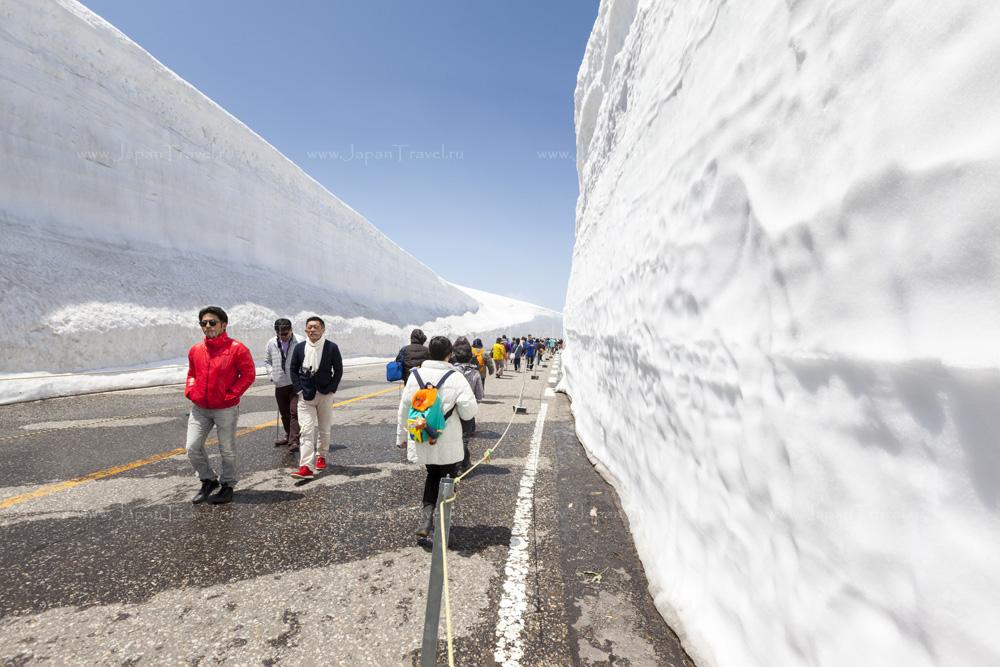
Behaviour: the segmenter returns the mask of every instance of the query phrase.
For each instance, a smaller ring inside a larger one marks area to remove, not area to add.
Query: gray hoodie
[[[484,393],[482,380],[477,362],[472,362],[452,364],[464,376],[471,386],[477,402],[482,400]]]

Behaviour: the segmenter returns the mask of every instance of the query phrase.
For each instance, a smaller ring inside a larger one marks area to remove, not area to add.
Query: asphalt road
[[[273,446],[275,411],[271,386],[259,381],[242,400],[238,453],[241,479],[232,505],[191,505],[199,484],[182,453],[188,406],[179,386],[107,393],[0,407],[0,659],[4,665],[57,664],[409,665],[418,663],[430,561],[430,549],[415,538],[424,473],[393,446],[398,390],[383,381],[383,367],[349,367],[340,389],[335,411],[330,469],[318,479],[303,484],[287,475],[296,460]],[[531,380],[526,373],[488,380],[472,451],[477,456],[494,444],[509,422],[519,393],[528,414],[515,416],[495,456],[459,485],[448,560],[455,662],[463,665],[619,665],[692,665],[655,609],[615,493],[594,470],[576,438],[567,398],[552,392],[557,360]],[[445,626],[442,621],[438,664],[446,664]]]

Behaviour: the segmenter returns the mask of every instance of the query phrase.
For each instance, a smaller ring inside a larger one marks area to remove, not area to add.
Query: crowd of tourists
[[[499,336],[489,348],[478,338],[435,336],[429,339],[420,329],[412,330],[409,344],[402,347],[387,369],[387,379],[404,382],[397,417],[396,443],[407,452],[407,460],[424,466],[426,473],[422,499],[422,522],[416,534],[426,538],[433,530],[433,516],[441,478],[456,477],[471,466],[469,442],[475,432],[477,412],[489,377],[502,378],[512,373],[528,372],[562,347],[561,339]],[[237,476],[235,445],[240,398],[256,380],[255,364],[247,347],[227,335],[228,317],[222,308],[210,305],[200,310],[198,321],[205,338],[190,348],[185,395],[192,403],[186,438],[187,457],[202,483],[192,502],[219,504],[232,502]],[[304,336],[296,335],[290,320],[282,317],[274,322],[275,336],[267,341],[264,352],[264,367],[274,392],[284,436],[273,443],[298,455],[298,463],[289,473],[296,480],[311,480],[328,467],[334,397],[344,373],[343,359],[338,345],[327,338],[324,319],[313,315],[305,321]],[[221,475],[213,469],[204,448],[212,427],[216,428],[221,461]]]

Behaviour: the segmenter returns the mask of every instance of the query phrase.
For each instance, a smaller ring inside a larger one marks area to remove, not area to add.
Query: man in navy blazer
[[[307,339],[294,347],[290,362],[290,372],[295,389],[299,396],[300,452],[299,466],[292,474],[293,478],[310,479],[327,467],[334,396],[343,375],[343,363],[339,347],[325,337],[325,322],[317,315],[307,319],[305,328]]]

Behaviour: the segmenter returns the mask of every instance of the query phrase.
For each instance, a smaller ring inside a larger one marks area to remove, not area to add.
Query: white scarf
[[[326,339],[324,334],[318,341],[314,343],[307,338],[305,344],[304,358],[302,368],[308,370],[314,374],[319,368]]]

